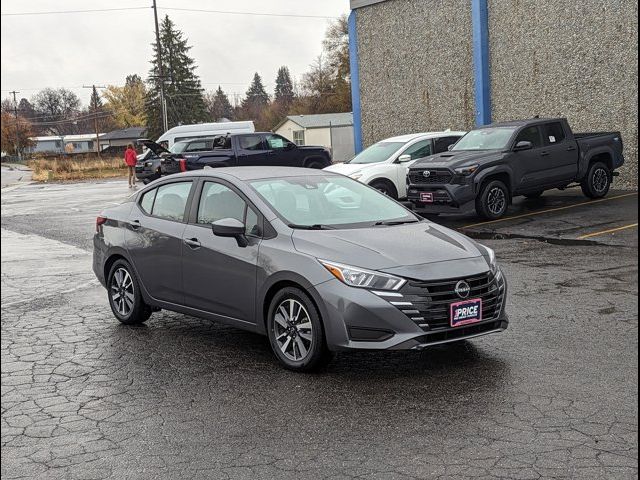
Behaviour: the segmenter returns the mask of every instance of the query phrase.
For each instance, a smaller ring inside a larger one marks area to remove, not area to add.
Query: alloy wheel
[[[494,215],[498,215],[502,214],[505,208],[506,204],[506,195],[503,189],[497,187],[493,187],[489,192],[487,198],[487,206],[490,213]]]
[[[118,313],[124,317],[126,317],[133,311],[135,295],[133,281],[130,274],[126,269],[121,267],[116,270],[113,275],[110,287],[111,297],[114,306]]]
[[[296,361],[300,361],[308,356],[312,346],[313,340],[311,319],[307,310],[299,301],[290,298],[283,301],[277,308],[274,314],[273,331],[275,340],[283,355],[290,360]]]
[[[594,191],[599,194],[605,191],[607,187],[609,180],[609,176],[607,171],[602,168],[597,168],[593,174],[593,178],[592,183]]]

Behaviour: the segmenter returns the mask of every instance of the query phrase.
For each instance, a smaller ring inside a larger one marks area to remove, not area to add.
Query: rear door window
[[[174,221],[183,222],[188,199],[192,184],[190,180],[189,182],[179,182],[163,185],[157,188],[157,192],[153,203],[152,216]]]
[[[255,151],[258,150],[265,150],[263,139],[262,135],[245,135],[238,138],[239,143],[239,147],[243,150]]]
[[[554,123],[549,123],[544,126],[544,139],[546,145],[552,145],[563,142],[566,138],[562,124],[559,122],[552,122]]]
[[[531,142],[534,148],[541,148],[542,144],[540,129],[538,126],[532,126],[526,128],[519,133],[516,139],[516,144],[522,141],[526,141]]]

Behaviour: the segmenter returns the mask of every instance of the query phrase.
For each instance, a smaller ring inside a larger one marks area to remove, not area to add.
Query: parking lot
[[[637,192],[616,190],[600,201],[588,201],[575,189],[548,192],[538,200],[516,199],[505,220],[483,222],[472,216],[437,218],[438,222],[460,230],[494,248],[510,281],[510,328],[502,334],[418,352],[340,354],[326,370],[310,376],[283,371],[274,358],[264,337],[172,312],[158,312],[142,327],[125,327],[112,317],[105,293],[91,271],[91,238],[100,208],[121,201],[132,192],[120,181],[11,186],[2,190],[2,478],[308,478],[576,478],[637,479],[638,437],[638,297]]]

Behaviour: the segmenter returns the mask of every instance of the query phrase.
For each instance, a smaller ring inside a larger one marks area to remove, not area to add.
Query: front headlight
[[[151,162],[146,162],[145,165],[146,167],[150,167],[154,164]]]
[[[395,276],[365,269],[327,261],[318,259],[318,261],[332,274],[339,280],[348,285],[353,287],[380,290],[399,290],[407,281]]]
[[[498,274],[499,270],[495,253],[491,248],[485,247],[484,247],[487,253],[485,257],[492,273],[495,275]]]
[[[478,164],[474,165],[457,168],[454,170],[456,174],[463,175],[470,175],[474,173],[474,172],[478,170],[479,166]]]

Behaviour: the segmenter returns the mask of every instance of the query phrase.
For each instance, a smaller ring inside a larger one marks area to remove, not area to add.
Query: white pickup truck
[[[347,162],[328,166],[325,170],[342,174],[369,185],[395,199],[403,199],[407,197],[407,191],[406,178],[409,166],[416,160],[438,153],[446,152],[450,146],[466,133],[459,131],[443,131],[412,134],[389,138],[372,145]]]

